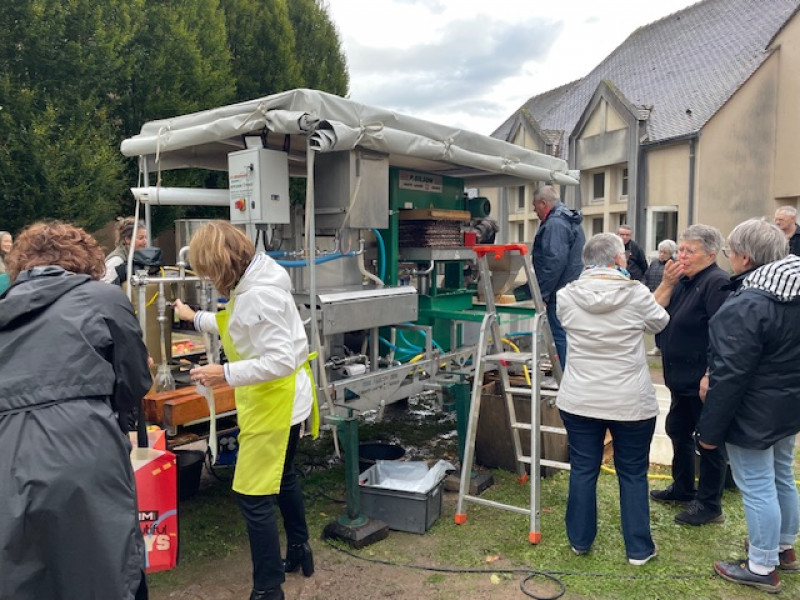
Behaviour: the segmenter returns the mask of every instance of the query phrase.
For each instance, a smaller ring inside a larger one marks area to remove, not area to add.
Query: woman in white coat
[[[597,528],[596,484],[601,465],[606,431],[610,431],[613,440],[614,464],[619,479],[621,524],[628,562],[634,565],[643,565],[657,554],[650,530],[647,474],[650,443],[654,432],[658,407],[645,356],[644,334],[660,332],[670,320],[667,312],[657,304],[646,286],[630,278],[627,272],[624,246],[617,234],[603,233],[593,236],[586,244],[583,251],[585,270],[580,277],[560,290],[557,297],[558,316],[567,334],[568,349],[566,367],[557,398],[557,405],[567,430],[571,465],[568,500],[565,519],[568,537],[575,553],[580,555],[589,552],[596,536]]]
[[[226,221],[212,221],[195,233],[190,243],[189,260],[195,272],[210,279],[221,294],[229,299],[227,309],[216,314],[204,311],[194,311],[179,300],[175,301],[175,311],[181,319],[193,321],[199,331],[219,333],[228,361],[225,365],[212,364],[192,369],[191,376],[194,381],[210,386],[225,382],[234,387],[239,429],[239,449],[232,487],[248,527],[253,567],[253,587],[250,600],[283,600],[284,573],[301,568],[306,577],[314,573],[314,566],[308,535],[303,498],[293,460],[303,423],[311,416],[313,436],[317,435],[319,420],[305,329],[291,293],[291,280],[286,270],[265,254],[256,252],[253,242],[241,231]],[[273,506],[276,501],[280,509],[287,538],[287,559],[281,559],[279,532]]]

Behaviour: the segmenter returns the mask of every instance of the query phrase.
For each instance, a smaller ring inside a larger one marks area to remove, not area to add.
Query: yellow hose
[[[507,338],[502,338],[501,342],[505,343],[510,346],[513,351],[520,354],[520,348]],[[532,383],[529,371],[526,365],[523,365],[523,372],[525,376],[526,382],[529,386],[533,384]]]
[[[654,474],[648,474],[648,479],[659,480],[672,480],[672,477],[670,475]],[[601,471],[611,474],[616,475],[616,471],[612,468],[605,465],[601,465]]]

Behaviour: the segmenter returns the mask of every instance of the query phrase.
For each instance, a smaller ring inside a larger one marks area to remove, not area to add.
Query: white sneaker
[[[642,559],[638,559],[628,558],[629,565],[637,566],[643,566],[652,559],[656,557],[658,553],[657,544],[654,549],[652,554]]]
[[[661,356],[661,352],[659,348],[657,347],[652,348],[654,349],[649,350],[646,354],[649,356]]]

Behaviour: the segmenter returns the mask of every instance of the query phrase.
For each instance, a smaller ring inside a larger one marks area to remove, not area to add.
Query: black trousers
[[[703,449],[696,443],[695,432],[702,408],[702,402],[698,395],[673,394],[671,396],[671,407],[665,423],[666,432],[672,441],[673,449],[672,473],[675,493],[680,496],[690,495],[695,492],[695,463],[696,451],[699,450],[699,479],[696,492],[696,499],[702,503],[705,508],[715,512],[721,512],[722,508],[721,501],[725,480],[727,465],[727,459],[723,447],[712,450]]]
[[[257,496],[237,494],[238,505],[247,525],[253,568],[253,589],[262,591],[280,586],[285,580],[279,533],[274,507],[276,500],[282,516],[288,545],[302,544],[308,541],[308,530],[306,522],[303,495],[300,488],[298,475],[293,463],[302,424],[291,427],[285,458],[279,495]]]

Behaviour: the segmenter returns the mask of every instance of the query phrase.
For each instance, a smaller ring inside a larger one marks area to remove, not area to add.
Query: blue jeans
[[[735,481],[742,494],[749,536],[749,559],[758,565],[779,566],[779,544],[793,545],[798,531],[798,492],[794,480],[793,463],[795,436],[791,435],[777,442],[773,446],[763,450],[750,449],[730,444],[726,445],[732,473]]]
[[[651,534],[647,475],[649,464],[649,449],[655,428],[656,418],[631,422],[603,420],[584,417],[560,411],[567,432],[571,467],[565,522],[569,541],[576,550],[587,551],[593,543],[597,532],[597,513],[596,486],[602,460],[605,434],[608,429],[613,439],[614,461],[620,492],[620,517],[627,558],[642,559],[654,554],[655,547]]]
[[[567,348],[566,333],[557,317],[556,310],[556,301],[554,297],[551,302],[547,304],[546,309],[548,321],[557,351],[560,364],[563,372],[565,367]]]

